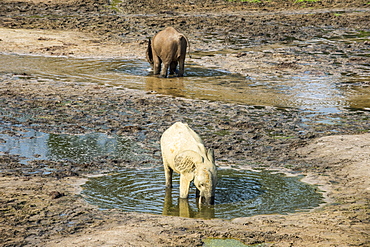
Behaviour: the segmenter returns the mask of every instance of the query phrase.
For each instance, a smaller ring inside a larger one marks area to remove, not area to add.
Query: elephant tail
[[[188,49],[187,53],[188,53],[189,58],[191,58],[190,51],[190,43],[188,39],[185,35],[181,34],[181,37],[179,38],[184,38],[186,42]]]
[[[146,55],[147,61],[151,64],[153,64],[153,56],[151,44],[151,39],[148,40],[148,45]]]
[[[190,50],[190,43],[186,36],[184,36],[187,42],[188,48],[188,52],[187,52],[190,59],[191,59]]]

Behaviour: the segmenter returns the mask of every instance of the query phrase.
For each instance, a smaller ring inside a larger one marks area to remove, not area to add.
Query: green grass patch
[[[221,130],[213,133],[220,136],[222,136],[230,135],[230,132],[227,130]]]
[[[271,137],[273,137],[273,139],[291,139],[296,137],[294,136],[280,136],[276,135]]]
[[[296,3],[312,3],[319,2],[322,0],[295,0]]]
[[[250,3],[260,3],[263,1],[259,0],[226,0],[229,2],[235,2]]]

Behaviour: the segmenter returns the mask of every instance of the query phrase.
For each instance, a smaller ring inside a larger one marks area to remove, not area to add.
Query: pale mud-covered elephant
[[[146,54],[147,61],[152,65],[154,74],[156,75],[160,74],[161,77],[167,77],[169,69],[169,74],[172,75],[176,72],[180,78],[184,75],[184,66],[187,47],[189,44],[188,40],[186,36],[176,30],[172,27],[167,27],[167,28],[159,32],[148,42],[148,46]],[[176,71],[177,65],[179,65],[179,69],[178,72]],[[161,67],[163,63],[163,69]]]
[[[160,141],[166,180],[166,188],[172,188],[172,177],[173,171],[180,174],[180,198],[188,198],[190,183],[193,179],[197,190],[197,196],[199,196],[199,202],[207,205],[214,204],[215,189],[217,184],[217,170],[215,164],[214,154],[212,149],[206,149],[202,140],[188,125],[180,122],[177,122],[165,131],[162,136]]]

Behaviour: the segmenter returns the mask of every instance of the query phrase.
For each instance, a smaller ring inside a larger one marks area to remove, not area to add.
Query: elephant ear
[[[148,40],[148,45],[147,49],[146,54],[147,61],[151,64],[155,63],[153,61],[153,56],[151,44],[151,39]]]
[[[204,161],[203,157],[195,151],[188,150],[176,155],[176,156],[174,160],[174,165],[175,169],[179,171],[181,173],[185,173],[194,172],[197,163],[200,163]]]

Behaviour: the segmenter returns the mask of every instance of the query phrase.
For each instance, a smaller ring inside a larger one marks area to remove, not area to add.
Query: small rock
[[[234,56],[238,58],[248,55],[246,53],[240,52]]]
[[[53,191],[48,194],[50,195],[52,199],[57,199],[61,197],[65,196],[65,194],[57,191]]]

